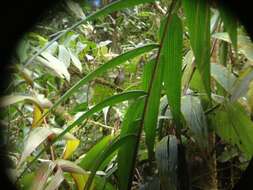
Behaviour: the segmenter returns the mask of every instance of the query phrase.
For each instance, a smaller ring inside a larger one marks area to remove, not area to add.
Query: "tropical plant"
[[[34,29],[23,37],[13,58],[14,65],[10,68],[14,72],[13,80],[6,91],[6,96],[1,97],[1,120],[6,126],[6,142],[9,146],[9,156],[13,163],[10,167],[14,180],[21,189],[51,190],[55,189],[102,190],[118,189],[122,190],[137,189],[231,189],[253,155],[253,70],[253,46],[244,29],[230,11],[225,11],[220,5],[201,0],[170,0],[166,1],[144,0],[131,0],[103,1],[103,6],[99,8],[77,1],[67,0],[50,11],[48,17],[37,24]],[[223,180],[225,173],[229,168],[229,176],[228,180]],[[57,19],[53,19],[56,10],[59,11]]]

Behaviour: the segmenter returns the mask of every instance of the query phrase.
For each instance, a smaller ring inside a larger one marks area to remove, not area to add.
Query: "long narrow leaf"
[[[194,53],[195,57],[196,64],[200,74],[206,91],[210,99],[211,95],[210,78],[210,9],[207,1],[205,0],[183,0],[183,4],[184,12],[186,16],[187,25],[189,29],[190,42]]]
[[[119,138],[115,138],[111,144],[109,144],[107,148],[103,151],[95,161],[88,179],[86,184],[85,185],[84,190],[89,190],[90,186],[91,186],[92,182],[97,170],[103,161],[108,157],[121,146],[130,140],[135,139],[136,139],[137,136],[134,134],[129,134],[127,135]]]
[[[179,123],[180,118],[181,90],[182,67],[182,61],[183,35],[182,25],[181,21],[177,15],[173,15],[171,19],[171,22],[169,23],[167,33],[163,43],[162,52],[163,59],[160,61],[164,61],[164,74],[163,78],[165,85],[166,92],[171,111],[174,119],[176,123]]]
[[[135,147],[139,144],[136,142],[140,139],[132,139],[125,143],[119,148],[117,160],[118,160],[118,167],[119,189],[121,190],[125,190],[130,189],[131,185],[131,181],[133,178],[133,170],[135,163],[134,164],[135,149],[138,149],[138,147]],[[134,134],[138,135],[140,129],[140,125],[139,121],[136,121],[141,115],[143,111],[144,101],[144,99],[137,99],[128,109],[123,121],[120,136],[122,137],[128,134]],[[127,162],[125,161],[128,160]]]
[[[87,75],[78,82],[73,86],[57,101],[54,104],[48,111],[47,113],[48,113],[54,109],[64,101],[72,95],[82,86],[96,77],[102,74],[106,71],[110,69],[114,68],[118,65],[123,63],[129,59],[131,59],[142,54],[150,51],[158,47],[158,45],[154,44],[149,44],[129,51],[120,55],[121,56],[116,57],[113,59],[104,64],[92,72]]]
[[[96,105],[82,115],[77,119],[60,134],[57,137],[54,142],[61,138],[63,136],[73,128],[77,125],[81,123],[87,118],[93,114],[99,111],[108,106],[111,106],[117,103],[125,101],[130,99],[134,99],[144,95],[147,94],[143,91],[131,91],[127,92],[115,95],[108,98],[102,102]]]
[[[220,13],[222,20],[224,24],[225,31],[228,32],[230,38],[233,46],[236,52],[237,52],[237,21],[235,17],[228,9],[224,9],[224,7],[220,7]]]

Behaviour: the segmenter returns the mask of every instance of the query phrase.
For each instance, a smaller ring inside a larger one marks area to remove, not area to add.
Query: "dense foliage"
[[[8,156],[11,161],[9,167],[10,174],[20,189],[46,190],[61,189],[94,190],[163,189],[231,189],[247,166],[253,154],[253,46],[243,27],[231,13],[223,9],[217,4],[201,0],[160,0],[75,1],[66,0],[47,12],[46,16],[21,40],[12,59],[14,64],[10,69],[13,73],[13,79],[1,100],[1,122],[5,125],[6,137],[5,142],[9,148]]]

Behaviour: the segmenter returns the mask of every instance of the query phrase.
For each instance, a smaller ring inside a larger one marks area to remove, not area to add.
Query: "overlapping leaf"
[[[210,78],[210,10],[209,5],[207,1],[199,0],[194,0],[190,1],[188,0],[183,0],[183,5],[184,11],[186,18],[186,23],[188,27],[189,31],[190,40],[191,46],[193,50],[197,67],[197,69],[198,69],[206,91],[210,99],[211,95]]]
[[[179,123],[181,111],[180,112],[181,98],[181,89],[182,67],[182,63],[183,59],[182,55],[183,41],[183,32],[182,25],[181,21],[177,15],[173,15],[169,24],[168,27],[167,31],[163,44],[161,55],[163,59],[161,59],[164,65],[164,74],[163,78],[169,105],[174,119],[176,123]]]

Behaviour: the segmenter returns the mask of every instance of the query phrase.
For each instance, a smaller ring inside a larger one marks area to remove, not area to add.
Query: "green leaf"
[[[229,103],[225,105],[223,110],[221,110],[217,111],[215,117],[214,115],[213,121],[216,130],[218,134],[221,138],[230,143],[235,144],[239,147],[241,151],[245,153],[248,158],[251,158],[253,154],[253,124],[249,117],[245,112],[245,111],[241,105],[237,103]]]
[[[164,67],[164,75],[163,77],[166,93],[174,121],[178,124],[179,124],[181,111],[180,112],[181,98],[181,88],[182,68],[182,64],[183,56],[182,58],[183,44],[183,33],[182,24],[180,19],[177,15],[173,15],[168,26],[168,29],[164,40],[163,45],[161,52],[162,59]]]
[[[117,159],[118,161],[118,169],[119,189],[122,190],[126,190],[131,188],[132,181],[133,179],[133,175],[134,171],[133,170],[135,166],[135,152],[138,148],[138,141],[141,139],[132,139],[125,143],[119,148],[118,153]],[[141,98],[135,101],[128,109],[123,121],[121,130],[120,134],[120,138],[128,134],[134,134],[138,135],[139,132],[140,134],[140,126],[139,119],[137,122],[137,120],[141,115],[143,111],[144,105],[144,100],[145,99]],[[128,160],[127,162],[125,161]]]
[[[72,95],[82,86],[86,84],[90,81],[96,77],[97,77],[102,74],[106,71],[110,69],[115,68],[116,66],[121,64],[127,61],[128,60],[147,52],[148,52],[158,47],[158,45],[154,44],[150,44],[148,45],[142,46],[124,53],[119,56],[116,57],[109,61],[90,73],[83,78],[68,90],[61,98],[57,100],[47,113],[48,113],[54,109],[64,101]]]
[[[148,63],[147,62],[144,66],[143,77],[143,90],[147,92],[148,90],[148,89],[152,75],[152,73],[154,69],[155,63],[155,59],[150,60]]]
[[[53,39],[45,46],[41,49],[29,59],[25,65],[27,66],[28,65],[32,63],[35,58],[47,49],[56,41],[66,34],[82,24],[100,17],[105,16],[113,12],[121,10],[127,8],[132,7],[139,4],[146,3],[150,3],[156,1],[154,0],[134,0],[136,1],[130,0],[118,0],[114,2],[109,4],[101,9],[77,22],[67,29],[65,30]]]
[[[225,67],[219,64],[213,64],[215,63],[211,64],[211,74],[214,79],[228,92],[231,94],[232,93],[232,89],[234,84],[236,80],[236,77]]]
[[[130,140],[136,139],[136,135],[134,134],[129,134],[119,138],[118,137],[114,139],[113,140],[100,154],[94,162],[94,163],[91,170],[91,174],[90,174],[86,184],[84,190],[89,190],[90,187],[92,183],[94,177],[96,173],[96,172],[100,166],[103,161],[124,144]]]
[[[220,15],[222,20],[224,24],[225,31],[228,32],[230,38],[232,42],[232,44],[236,52],[237,52],[237,21],[234,15],[227,9],[226,10],[221,7],[220,8]]]
[[[54,141],[55,142],[58,140],[73,128],[77,125],[81,124],[84,120],[93,114],[99,111],[108,106],[112,106],[113,105],[130,99],[134,99],[144,95],[147,94],[143,91],[131,91],[127,92],[115,95],[108,98],[102,102],[96,105],[89,110],[83,114],[77,119],[60,134],[58,135]]]
[[[92,167],[94,163],[94,161],[98,156],[106,147],[109,143],[110,144],[113,138],[113,136],[111,135],[107,135],[109,136],[104,137],[89,150],[85,155],[80,157],[77,161],[79,166],[84,169],[86,170],[90,170]],[[103,165],[106,165],[104,164],[103,163],[101,169],[103,169]]]
[[[150,81],[154,81],[151,83],[148,99],[146,103],[145,113],[144,118],[144,125],[143,123],[145,134],[146,140],[146,144],[148,149],[149,156],[150,158],[153,153],[155,141],[156,133],[156,126],[158,117],[160,100],[162,86],[163,72],[163,64],[158,64],[156,68],[155,66],[153,72],[153,76]]]
[[[208,140],[207,142],[208,136],[207,125],[205,115],[199,98],[198,97],[190,96],[186,96],[182,97],[182,109],[181,107],[182,113],[188,125],[193,136],[196,140],[200,147],[205,149],[208,145]]]
[[[183,0],[183,4],[184,12],[186,16],[186,22],[189,29],[189,33],[191,46],[193,50],[195,57],[196,64],[200,74],[202,80],[206,91],[209,97],[210,100],[211,98],[210,75],[210,9],[207,1],[199,0],[193,0],[191,1],[187,0]]]
[[[115,190],[115,188],[109,183],[107,179],[103,177],[95,176],[91,186],[90,189],[91,190]],[[83,190],[89,176],[89,175],[72,174],[72,175],[77,186],[77,189],[79,190]]]

